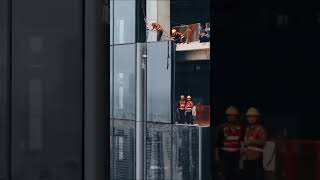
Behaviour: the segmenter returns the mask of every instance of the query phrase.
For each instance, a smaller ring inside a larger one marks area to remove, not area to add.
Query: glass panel
[[[113,164],[111,162],[113,162],[113,155],[112,157],[113,151],[113,145],[112,147],[113,141],[113,130],[114,126],[113,111],[113,65],[114,61],[113,50],[113,46],[111,46],[109,47],[110,51],[110,99],[109,103],[110,113],[109,117],[110,131],[110,154],[109,152],[110,157],[110,179],[113,179]]]
[[[114,26],[113,33],[114,31],[114,44],[134,43],[135,41],[135,27],[136,23],[135,19],[136,15],[136,11],[135,5],[136,1],[134,0],[114,0],[114,8],[113,10],[114,14],[114,18],[113,22]]]
[[[126,45],[119,45],[114,47],[114,90],[113,88],[114,94],[114,118],[117,119],[135,120],[135,67],[136,45],[134,44],[130,44]]]
[[[113,145],[113,153],[112,157],[113,161],[113,173],[112,171],[113,176],[113,180],[133,180],[135,176],[134,177],[135,171],[135,122],[133,121],[119,120],[115,120],[114,123],[114,128],[113,130],[114,134],[112,142],[113,142],[112,147]]]
[[[111,46],[109,47],[110,51],[110,99],[109,97],[110,101],[109,103],[110,103],[109,109],[110,107],[110,113],[109,117],[112,118],[113,118],[113,97],[114,99],[113,88],[114,88],[113,85],[113,78],[114,80],[113,76],[114,74],[113,69],[114,61],[113,50],[113,46]]]
[[[114,32],[113,34],[114,30],[114,25],[113,27],[114,21],[114,0],[110,0],[109,3],[110,1],[110,17],[109,15],[110,19],[110,45],[113,45],[114,43],[113,36],[114,38]],[[108,0],[106,0],[107,2],[108,4]]]
[[[171,124],[149,123],[147,124],[146,145],[146,156],[147,160],[146,165],[147,180],[171,180],[171,168],[172,154],[171,156],[172,150],[172,144],[171,135],[172,137]]]
[[[172,105],[172,84],[171,86],[172,79],[172,75],[171,70],[172,72],[171,55],[171,42],[158,42],[154,43],[148,43],[147,46],[148,53],[147,68],[147,121],[171,123]]]
[[[174,180],[194,180],[199,179],[199,128],[190,126],[180,125],[173,125],[173,142],[172,140],[173,147],[173,166],[172,171]]]

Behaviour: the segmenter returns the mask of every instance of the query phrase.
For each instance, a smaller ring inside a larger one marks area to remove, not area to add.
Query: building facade
[[[111,169],[111,180],[191,180],[202,179],[201,158],[201,128],[197,126],[174,125],[176,85],[175,80],[176,71],[175,52],[176,45],[170,41],[170,1],[156,0],[110,0],[110,7],[110,73],[110,109]],[[164,30],[164,35],[157,40],[157,32],[147,30],[149,22],[155,22],[161,24]]]

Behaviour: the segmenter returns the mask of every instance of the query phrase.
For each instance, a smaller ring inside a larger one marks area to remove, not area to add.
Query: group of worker
[[[219,126],[217,130],[215,146],[215,158],[218,165],[221,165],[223,174],[226,180],[235,180],[239,179],[240,173],[239,164],[241,157],[243,160],[244,174],[246,180],[264,180],[263,155],[263,149],[267,139],[266,131],[261,122],[261,115],[257,108],[252,107],[247,110],[246,115],[247,122],[248,122],[246,126],[241,125],[240,120],[240,111],[236,107],[232,106],[226,109],[227,122]]]
[[[180,98],[179,102],[177,104],[177,114],[176,123],[181,124],[193,124],[193,116],[192,112],[194,107],[194,102],[193,104],[192,98],[189,94],[187,97],[187,99],[186,100],[184,95],[181,95]]]

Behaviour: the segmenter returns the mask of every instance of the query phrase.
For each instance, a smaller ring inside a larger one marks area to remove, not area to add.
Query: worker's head
[[[175,34],[176,33],[176,29],[172,29],[171,33],[172,31],[172,34]]]
[[[250,107],[252,108],[249,108],[246,114],[248,122],[248,123],[252,125],[255,124],[259,123],[261,119],[261,115],[259,111],[254,107]]]
[[[185,100],[185,96],[183,95],[181,95],[180,98],[180,100]]]
[[[190,95],[188,95],[187,98],[188,101],[191,101],[192,99]]]
[[[231,123],[238,121],[240,116],[240,113],[238,109],[234,106],[231,106],[227,108],[225,113],[227,117],[228,122],[233,122]]]

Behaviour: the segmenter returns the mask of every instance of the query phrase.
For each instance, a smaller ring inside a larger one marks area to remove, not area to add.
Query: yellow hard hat
[[[261,115],[259,111],[257,111],[259,110],[254,107],[250,107],[252,108],[249,108],[246,114],[248,116],[260,116]]]
[[[191,99],[191,96],[189,95],[188,94],[187,99]]]
[[[238,109],[234,106],[231,106],[227,108],[225,113],[227,114],[225,115],[239,115],[240,114]]]

